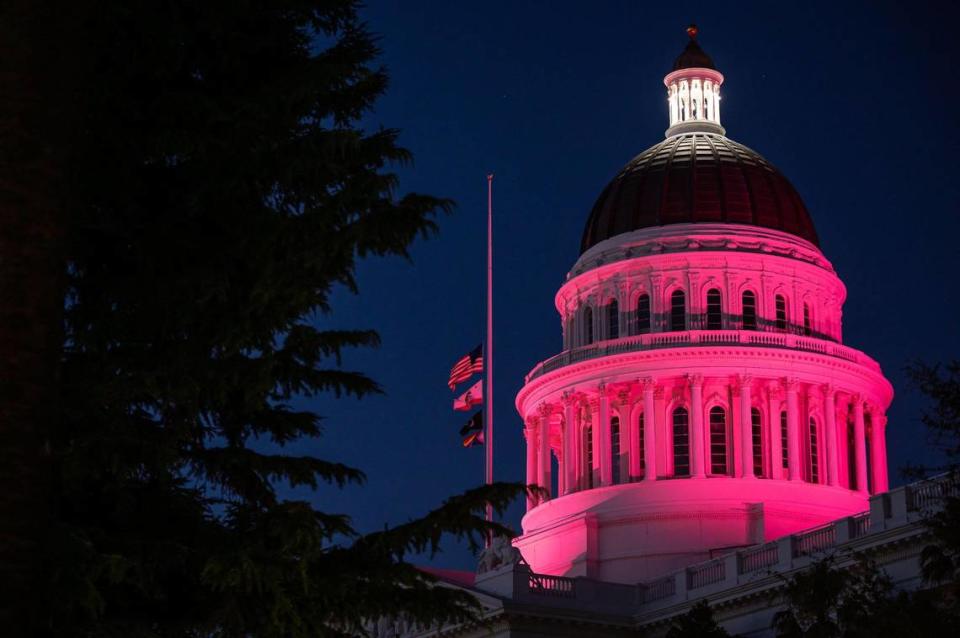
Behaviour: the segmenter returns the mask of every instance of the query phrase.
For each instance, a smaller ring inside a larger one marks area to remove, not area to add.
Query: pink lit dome
[[[561,351],[533,367],[515,401],[525,426],[527,481],[544,487],[549,496],[529,500],[522,535],[513,541],[535,572],[634,583],[752,544],[769,541],[866,510],[870,496],[887,490],[885,415],[894,393],[876,360],[843,343],[842,311],[847,289],[820,248],[811,218],[792,184],[758,154],[726,137],[720,122],[720,89],[724,79],[695,40],[695,28],[686,49],[665,79],[669,120],[665,140],[637,156],[603,191],[587,221],[580,254],[554,298],[563,337]]]

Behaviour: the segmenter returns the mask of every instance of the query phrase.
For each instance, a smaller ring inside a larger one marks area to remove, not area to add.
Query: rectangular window
[[[809,437],[810,459],[810,481],[814,483],[819,483],[819,467],[817,433],[816,421],[812,418],[809,421]]]
[[[612,417],[610,429],[611,433],[611,454],[612,484],[619,484],[621,472],[620,463],[621,457],[620,430],[619,417]]]
[[[690,471],[689,464],[689,437],[688,416],[685,408],[678,408],[673,415],[673,435],[674,469],[674,476],[679,477],[684,477],[689,476]]]
[[[726,442],[727,438],[725,412],[721,407],[714,407],[709,411],[710,443],[711,474],[718,475],[727,475],[727,447]]]
[[[775,300],[776,310],[776,329],[779,331],[786,331],[787,327],[786,304],[785,299],[782,295],[777,295]]]
[[[641,475],[645,476],[646,467],[645,466],[645,434],[644,430],[645,424],[644,413],[640,413],[638,420],[639,452],[639,463],[641,470]]]
[[[751,412],[752,430],[752,450],[754,469],[754,474],[758,477],[764,477],[763,466],[763,455],[762,436],[761,415],[759,409],[753,408]]]
[[[788,446],[787,411],[782,411],[780,415],[781,435],[782,463],[782,469],[785,470],[789,468]]]

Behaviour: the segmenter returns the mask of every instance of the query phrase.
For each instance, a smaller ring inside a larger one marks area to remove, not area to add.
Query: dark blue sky
[[[496,473],[503,480],[524,480],[522,425],[512,403],[527,370],[560,349],[560,328],[552,297],[576,258],[584,221],[602,187],[630,158],[662,139],[668,121],[662,77],[686,43],[685,25],[697,21],[702,45],[725,76],[723,122],[730,137],[760,152],[793,182],[813,215],[824,251],[849,289],[844,315],[844,341],[878,359],[896,389],[889,425],[891,484],[903,482],[894,470],[907,463],[934,459],[919,421],[920,397],[906,386],[903,368],[913,357],[934,361],[960,356],[958,282],[960,98],[954,11],[949,4],[805,3],[708,3],[570,2],[416,2],[395,0],[373,3],[362,12],[381,42],[392,85],[368,123],[402,129],[401,142],[416,155],[415,166],[400,168],[403,189],[450,197],[458,203],[456,214],[442,219],[440,237],[414,245],[412,265],[397,259],[364,261],[359,271],[360,295],[338,294],[326,326],[376,328],[384,340],[380,350],[351,353],[346,363],[381,381],[388,394],[361,401],[319,398],[309,403],[328,420],[324,439],[302,444],[300,450],[355,465],[370,475],[366,487],[325,489],[312,496],[321,510],[347,512],[364,532],[409,519],[482,480],[482,449],[462,450],[457,432],[466,415],[452,412],[446,376],[453,361],[476,345],[484,335],[485,174],[495,171]],[[472,570],[475,561],[465,548],[449,542],[435,564]],[[518,528],[522,507],[518,502],[507,520]]]

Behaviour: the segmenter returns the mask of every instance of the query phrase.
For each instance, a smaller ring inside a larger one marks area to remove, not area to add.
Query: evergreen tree
[[[1,602],[6,629],[34,624],[51,635],[118,636],[291,636],[354,635],[367,620],[387,614],[426,624],[467,619],[475,612],[475,600],[434,582],[403,559],[411,551],[434,551],[445,532],[479,543],[485,534],[510,532],[482,520],[486,501],[499,511],[524,488],[511,483],[479,488],[453,498],[422,518],[372,535],[358,536],[347,516],[278,497],[278,486],[336,487],[363,480],[362,472],[333,461],[285,453],[284,446],[322,433],[320,416],[295,406],[296,398],[327,393],[361,398],[382,390],[371,377],[339,366],[343,349],[378,345],[372,331],[325,329],[331,291],[338,285],[357,291],[354,275],[357,258],[406,254],[412,240],[436,232],[435,215],[451,208],[450,201],[413,193],[401,195],[390,166],[411,160],[392,129],[366,130],[359,123],[388,84],[375,42],[350,0],[79,1],[55,10],[22,0],[3,14],[2,43],[15,53],[2,67],[27,74],[10,102],[0,107],[0,133],[21,152],[40,139],[37,161],[16,172],[17,154],[3,150],[4,178],[27,176],[8,187],[0,221],[23,221],[0,228],[4,381],[40,389],[15,400],[6,386],[1,409],[8,435],[0,442],[0,519],[10,514],[24,524],[0,541],[0,563],[24,547],[29,550],[5,568],[4,576],[22,575],[23,598]],[[44,606],[32,612],[23,601],[38,600],[39,575],[46,577]],[[42,552],[24,541],[46,526]],[[41,112],[49,129],[16,117]],[[47,51],[45,35],[58,39]]]
[[[908,468],[908,473],[913,476],[921,476],[933,473],[946,473],[940,483],[945,487],[941,507],[926,517],[925,522],[932,533],[935,542],[925,548],[921,558],[925,578],[929,583],[941,587],[946,599],[952,602],[955,613],[960,613],[957,596],[960,592],[960,361],[954,360],[944,366],[916,363],[908,367],[907,372],[912,382],[932,403],[921,415],[921,420],[931,436],[933,444],[945,456],[945,463],[934,467],[921,465]]]
[[[787,608],[774,616],[774,627],[779,638],[894,638],[910,635],[932,636],[955,635],[960,628],[958,618],[944,608],[938,592],[932,591],[909,592],[896,590],[887,574],[870,561],[862,560],[849,567],[841,567],[833,556],[817,561],[788,579],[783,595]]]
[[[706,600],[701,600],[691,607],[690,611],[677,618],[673,623],[667,634],[667,638],[729,638],[730,634],[715,621],[712,610]]]

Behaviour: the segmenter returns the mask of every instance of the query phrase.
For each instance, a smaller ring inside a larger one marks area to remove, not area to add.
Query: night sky
[[[320,397],[308,403],[327,419],[325,437],[292,450],[352,464],[368,473],[368,484],[339,491],[328,487],[310,496],[321,510],[349,513],[362,532],[405,521],[483,480],[483,448],[462,449],[457,431],[468,415],[450,410],[454,395],[445,384],[450,365],[484,337],[486,173],[495,172],[495,286],[496,476],[504,480],[524,480],[522,424],[512,403],[527,371],[561,349],[561,330],[552,298],[578,255],[579,237],[596,196],[628,160],[662,139],[668,120],[662,78],[686,43],[685,27],[692,21],[700,25],[699,41],[724,75],[722,120],[729,137],[763,154],[793,182],[814,218],[823,250],[849,289],[843,317],[845,342],[877,359],[896,390],[887,428],[891,486],[903,483],[898,471],[905,463],[936,461],[920,421],[921,397],[907,385],[903,369],[914,357],[932,362],[960,357],[958,282],[960,102],[955,8],[949,4],[803,3],[713,3],[565,2],[415,2],[398,0],[373,2],[362,13],[379,35],[392,85],[365,124],[401,129],[401,143],[415,153],[415,165],[400,168],[401,189],[454,198],[457,212],[441,219],[439,237],[413,245],[412,264],[399,259],[367,259],[359,269],[360,296],[339,292],[325,327],[376,328],[384,339],[381,349],[348,354],[346,366],[366,372],[383,384],[387,394],[361,401]],[[476,559],[452,541],[432,562],[439,566],[473,570]],[[519,530],[521,502],[509,512],[508,522]]]

